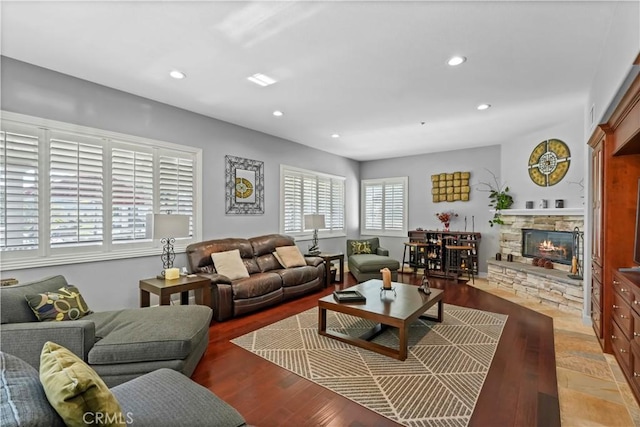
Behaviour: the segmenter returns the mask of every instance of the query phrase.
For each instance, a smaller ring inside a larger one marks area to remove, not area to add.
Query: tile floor
[[[613,355],[603,353],[591,326],[584,325],[580,316],[562,311],[516,295],[512,291],[489,284],[487,280],[476,278],[474,286],[485,291],[546,315],[553,318],[558,388],[562,425],[571,427],[576,426],[629,426],[640,427],[640,409]]]

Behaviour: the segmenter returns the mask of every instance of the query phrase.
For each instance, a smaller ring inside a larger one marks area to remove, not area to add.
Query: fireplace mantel
[[[516,216],[584,216],[584,208],[549,208],[547,209],[510,209],[502,210],[501,213],[502,216],[507,216],[511,215]],[[495,213],[495,210],[491,210],[491,213]]]

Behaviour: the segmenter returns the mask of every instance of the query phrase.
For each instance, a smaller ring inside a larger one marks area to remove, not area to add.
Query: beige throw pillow
[[[307,265],[304,257],[301,253],[297,246],[284,246],[276,248],[276,252],[279,257],[278,261],[286,268],[298,267]]]
[[[126,426],[125,420],[119,403],[104,382],[95,371],[76,355],[64,347],[49,341],[44,344],[41,354],[39,373],[40,379],[49,402],[68,426],[75,427],[90,425],[113,426]]]
[[[249,277],[249,274],[241,258],[239,250],[235,249],[230,251],[213,253],[211,255],[216,271],[220,274],[226,276],[231,280]]]

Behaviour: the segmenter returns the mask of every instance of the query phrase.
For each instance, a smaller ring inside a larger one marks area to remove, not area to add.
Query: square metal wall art
[[[226,181],[225,202],[226,214],[251,215],[264,214],[264,162],[227,155],[225,158],[225,175]]]

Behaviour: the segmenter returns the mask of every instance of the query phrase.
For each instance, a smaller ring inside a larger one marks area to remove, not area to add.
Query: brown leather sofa
[[[326,266],[320,257],[305,257],[307,266],[288,268],[282,267],[273,254],[276,247],[296,245],[294,239],[287,235],[272,234],[247,239],[239,238],[229,238],[200,242],[189,245],[186,249],[187,256],[191,272],[211,278],[212,306],[214,318],[218,321],[223,321],[233,317],[253,312],[321,289],[325,282]],[[211,255],[213,253],[235,250],[239,250],[243,262],[250,276],[232,281],[227,277],[216,272]]]

